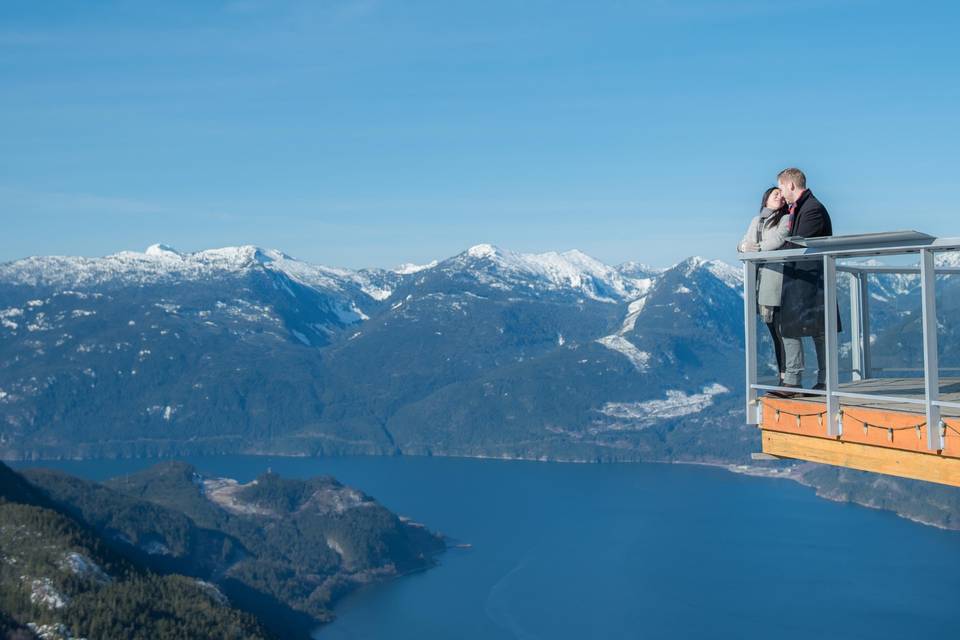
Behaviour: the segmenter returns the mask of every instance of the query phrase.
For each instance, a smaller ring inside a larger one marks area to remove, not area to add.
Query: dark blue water
[[[891,514],[817,499],[811,490],[787,481],[746,477],[707,467],[656,465],[574,465],[434,458],[358,458],[312,459],[223,457],[188,460],[206,472],[248,480],[269,467],[286,476],[305,476],[328,473],[371,494],[392,509],[474,546],[469,550],[449,550],[436,569],[356,592],[337,607],[338,620],[316,633],[322,639],[517,638],[521,639],[644,638],[960,638],[960,535],[905,521]],[[148,465],[141,461],[58,462],[57,467],[96,480]]]

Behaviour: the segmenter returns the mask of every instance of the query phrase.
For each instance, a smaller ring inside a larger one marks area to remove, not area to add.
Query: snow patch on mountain
[[[229,605],[229,601],[226,595],[221,591],[219,587],[212,583],[199,579],[195,579],[195,583],[202,589],[215,601],[219,604],[225,606]]]
[[[30,599],[32,603],[50,609],[63,609],[69,602],[69,598],[56,589],[51,579],[46,577],[30,580]]]
[[[667,390],[665,399],[650,400],[642,402],[624,403],[607,403],[598,411],[614,421],[601,421],[601,430],[637,430],[647,428],[662,420],[680,417],[700,412],[713,404],[716,396],[731,392],[728,388],[720,384],[715,383],[703,388],[700,393],[689,394],[678,390]]]
[[[155,540],[151,540],[140,546],[148,555],[157,555],[172,556],[173,554],[167,545],[162,542]]]
[[[429,263],[424,265],[419,265],[412,263],[403,263],[391,271],[399,275],[411,275],[428,269],[432,269],[439,264],[439,261],[434,260]]]
[[[617,335],[623,336],[631,332],[635,329],[636,322],[646,305],[647,297],[645,296],[631,302],[628,306],[627,314]]]
[[[112,581],[111,577],[95,562],[83,554],[75,552],[68,552],[64,558],[61,566],[74,574],[84,578],[91,579],[100,584],[105,584]]]
[[[640,350],[625,338],[619,335],[611,335],[595,340],[600,344],[627,357],[638,371],[643,372],[648,369],[651,357],[649,353]]]
[[[236,480],[228,478],[213,478],[202,480],[204,496],[212,502],[227,511],[239,515],[254,515],[277,516],[274,511],[254,504],[241,501],[238,495],[244,488],[256,484],[256,480],[246,484],[240,484]]]
[[[0,309],[0,326],[15,331],[19,328],[19,323],[10,318],[17,318],[23,315],[23,310],[19,308],[9,308],[7,309]]]

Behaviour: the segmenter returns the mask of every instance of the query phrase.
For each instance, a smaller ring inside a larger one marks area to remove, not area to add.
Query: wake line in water
[[[507,592],[510,580],[527,565],[532,557],[532,554],[527,554],[519,563],[500,578],[490,589],[484,608],[484,612],[487,618],[499,627],[510,633],[512,637],[518,640],[540,640],[538,635],[525,631],[510,612],[510,598]]]

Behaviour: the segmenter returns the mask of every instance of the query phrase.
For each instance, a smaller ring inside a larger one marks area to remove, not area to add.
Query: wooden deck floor
[[[898,402],[892,398],[905,397],[920,401],[924,400],[923,378],[876,378],[867,380],[842,384],[840,386],[841,391],[887,396],[892,399],[888,401],[877,401],[862,399],[841,398],[841,406],[864,407],[910,412],[923,414],[924,410],[920,404]],[[960,403],[960,378],[946,378],[940,380],[940,400]],[[942,407],[943,416],[960,417],[960,408]]]
[[[888,396],[890,400],[841,398],[843,433],[839,438],[827,435],[825,398],[821,396],[785,399],[763,396],[760,401],[763,408],[761,424],[763,451],[776,456],[799,459],[960,486],[960,409],[943,408],[942,415],[946,424],[943,450],[934,452],[927,449],[927,425],[924,405],[901,401],[895,398],[924,399],[922,379],[908,378],[885,378],[842,384],[841,391]],[[960,403],[960,379],[941,380],[941,400]]]
[[[845,398],[840,399],[841,406],[870,408],[924,414],[923,405],[898,401],[897,398],[907,398],[919,401],[924,401],[923,378],[875,378],[867,380],[840,384],[840,390],[845,392],[883,396],[890,399],[881,400]],[[940,382],[940,399],[944,401],[960,403],[960,378],[942,378]],[[960,417],[960,408],[942,407],[943,416]],[[822,405],[825,401],[822,395],[795,399]]]

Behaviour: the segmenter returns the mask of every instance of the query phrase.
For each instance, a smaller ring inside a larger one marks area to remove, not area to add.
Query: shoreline
[[[802,465],[794,464],[780,472],[773,469],[746,464],[701,462],[695,461],[675,461],[674,464],[685,464],[723,468],[732,473],[756,477],[788,480],[813,489],[816,497],[840,504],[851,504],[878,511],[891,513],[898,517],[920,525],[932,527],[944,531],[951,531],[960,532],[960,529],[951,528],[938,523],[929,521],[903,513],[899,511],[878,506],[874,504],[846,499],[824,493],[821,489],[806,479],[804,474],[797,468]]]
[[[613,460],[565,459],[546,456],[523,456],[472,454],[414,454],[396,453],[391,455],[356,453],[321,456],[310,456],[299,453],[248,452],[244,453],[200,454],[191,456],[86,458],[76,457],[49,458],[45,459],[0,458],[0,463],[15,464],[19,467],[40,466],[45,462],[80,462],[98,460],[116,461],[133,460],[154,460],[158,461],[194,457],[217,457],[236,456],[294,458],[305,458],[384,457],[445,458],[566,464],[676,464],[719,468],[735,474],[763,478],[789,480],[814,490],[816,497],[838,503],[845,503],[880,511],[886,511],[911,522],[945,531],[955,531],[960,532],[960,528],[953,528],[870,503],[846,499],[824,493],[815,485],[807,480],[804,473],[797,468],[802,465],[794,464],[782,471],[773,468],[733,462],[649,459],[645,460]]]

